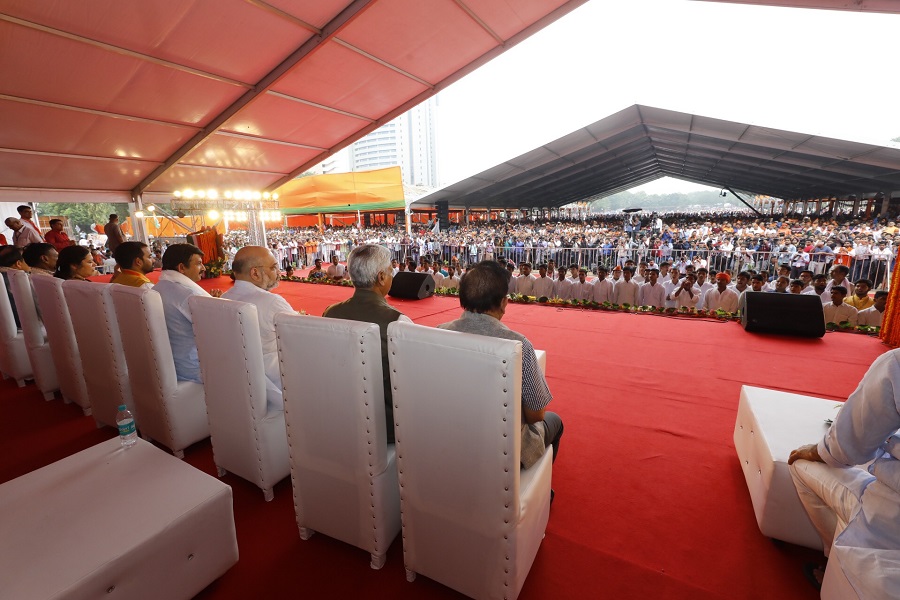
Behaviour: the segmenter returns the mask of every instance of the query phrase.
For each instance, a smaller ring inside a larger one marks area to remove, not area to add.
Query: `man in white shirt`
[[[833,286],[830,292],[832,302],[823,306],[823,310],[825,323],[832,323],[839,324],[847,322],[855,326],[857,323],[857,309],[850,305],[843,302],[847,294],[847,289],[843,286]]]
[[[43,243],[43,238],[30,226],[20,219],[14,217],[10,217],[5,220],[6,226],[13,230],[12,245],[20,249],[32,243]]]
[[[508,285],[508,294],[514,294],[518,293],[518,279],[513,273],[515,269],[514,263],[509,260],[506,264],[506,268],[510,275],[510,279]]]
[[[543,263],[538,266],[539,272],[539,276],[535,280],[533,286],[533,294],[536,298],[540,298],[544,297],[549,298],[553,296],[553,290],[554,282],[552,278],[552,272],[548,277],[548,266]]]
[[[528,296],[535,296],[534,289],[534,283],[536,278],[531,274],[532,266],[530,262],[522,262],[519,267],[520,275],[518,276],[516,285],[517,293]]]
[[[676,267],[669,270],[670,278],[663,281],[663,285],[666,291],[666,308],[674,308],[676,304],[673,293],[679,287],[680,273]]]
[[[336,251],[332,256],[332,262],[326,270],[326,274],[329,279],[336,281],[340,281],[346,279],[346,267],[339,263],[339,257]]]
[[[611,272],[611,280],[614,286],[621,280],[622,272],[622,267],[616,265]]]
[[[695,310],[701,298],[701,294],[700,290],[695,284],[696,278],[694,274],[690,273],[683,278],[681,283],[676,290],[672,294],[675,300],[677,309],[687,308],[692,311]]]
[[[739,298],[737,293],[728,287],[730,281],[730,277],[727,273],[721,272],[716,274],[716,283],[717,287],[708,291],[704,296],[700,308],[713,312],[720,309],[730,313],[736,313],[739,306]]]
[[[660,308],[665,307],[665,296],[666,294],[664,286],[658,282],[659,272],[658,268],[648,268],[647,273],[648,281],[641,286],[639,297],[639,306],[649,306]]]
[[[605,302],[613,303],[614,291],[614,286],[612,282],[607,279],[608,269],[604,266],[598,265],[597,269],[598,273],[596,281],[594,279],[591,298],[593,301],[601,304]]]
[[[827,280],[826,275],[820,274],[813,277],[813,284],[812,286],[814,294],[818,295],[823,305],[829,304],[831,301],[830,293],[826,292]]]
[[[696,270],[697,276],[697,280],[696,285],[700,288],[701,292],[701,300],[702,298],[702,294],[704,294],[710,289],[712,289],[716,286],[708,280],[709,272],[707,268],[700,268]]]
[[[623,279],[617,283],[614,288],[614,304],[622,305],[627,304],[631,306],[638,306],[640,286],[632,280],[633,272],[633,268],[630,267],[623,269]]]
[[[450,265],[448,268],[448,276],[443,278],[442,285],[444,288],[451,289],[459,289],[459,285],[461,276],[460,274],[461,268],[457,265]]]
[[[572,284],[572,295],[573,299],[582,300],[589,300],[592,298],[593,284],[586,280],[587,272],[586,268],[583,267],[579,269],[578,280]]]
[[[553,297],[564,300],[568,300],[572,298],[572,284],[566,277],[567,268],[562,266],[558,268],[558,279],[553,282]]]
[[[275,314],[295,312],[289,303],[281,296],[270,291],[279,285],[280,274],[278,261],[266,248],[259,246],[245,246],[238,251],[231,266],[235,277],[234,287],[223,294],[222,298],[249,303],[256,306],[261,337],[264,366],[267,380],[266,390],[268,410],[283,410],[282,389],[274,322]]]
[[[846,288],[850,287],[847,279],[850,269],[843,265],[834,265],[830,272],[831,277],[826,286],[826,292],[829,292],[835,286],[841,286]]]
[[[857,325],[862,326],[874,326],[881,327],[883,319],[883,315],[889,294],[887,290],[877,290],[874,296],[874,305],[866,309],[859,311],[857,317]]]

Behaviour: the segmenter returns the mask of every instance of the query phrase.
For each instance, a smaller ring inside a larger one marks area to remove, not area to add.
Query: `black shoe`
[[[823,578],[824,580],[825,566],[814,563],[806,563],[803,568],[803,573],[805,577],[809,582],[817,591],[821,591],[822,585]]]
[[[553,489],[551,487],[551,507],[553,502],[555,495],[555,493]]]

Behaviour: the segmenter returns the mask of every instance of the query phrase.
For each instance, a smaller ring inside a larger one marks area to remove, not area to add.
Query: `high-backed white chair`
[[[228,471],[253,483],[262,489],[266,502],[274,498],[273,486],[290,474],[288,447],[283,410],[274,407],[267,411],[266,379],[256,305],[207,297],[194,296],[189,300],[204,386],[214,460],[220,477]]]
[[[395,445],[387,443],[379,327],[375,324],[281,313],[275,318],[290,452],[295,511],[301,537],[306,540],[316,531],[366,550],[371,554],[370,566],[375,569],[383,567],[386,552],[401,528]]]
[[[56,373],[56,369],[43,325],[37,311],[29,275],[22,271],[11,271],[9,275],[10,286],[17,308],[27,353],[35,383],[47,401],[52,400],[55,396],[55,391],[59,389],[59,382]]]
[[[115,420],[119,405],[125,404],[132,412],[140,428],[139,410],[133,405],[131,392],[118,324],[110,294],[110,287],[116,284],[107,284],[84,281],[71,280],[64,283],[63,292],[68,305],[77,343],[82,356],[87,358],[81,362],[93,416],[99,428],[104,425],[116,427]]]
[[[528,470],[520,470],[522,346],[520,342],[430,328],[399,322],[388,326],[389,350],[400,485],[405,568],[410,582],[418,572],[473,598],[517,598],[540,546],[548,520],[551,492],[552,452],[548,452]],[[435,372],[433,365],[437,363],[453,365],[453,369]]]
[[[81,408],[85,415],[91,415],[91,408],[83,375],[82,360],[76,341],[69,311],[62,290],[63,280],[53,277],[38,276],[31,279],[35,294],[37,298],[57,374],[61,394],[66,402],[74,402]]]
[[[13,378],[19,387],[23,387],[28,379],[33,378],[32,369],[29,360],[24,333],[17,328],[4,278],[0,276],[0,371],[4,376]]]
[[[153,290],[115,284],[110,290],[122,340],[134,404],[137,408],[141,433],[145,439],[154,439],[170,449],[177,458],[184,458],[184,448],[209,436],[203,385],[195,382],[177,381],[161,297]]]

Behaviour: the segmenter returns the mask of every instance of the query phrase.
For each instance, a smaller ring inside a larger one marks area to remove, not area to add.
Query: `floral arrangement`
[[[282,281],[287,281],[323,285],[328,285],[344,287],[353,287],[351,280],[342,280],[337,282],[323,277],[311,277],[313,278],[282,275],[280,279]]]
[[[856,333],[878,336],[882,328],[878,326],[852,325],[848,320],[839,323],[829,322],[825,325],[827,331],[834,331]]]
[[[209,279],[219,277],[223,275],[226,262],[224,259],[217,258],[205,263],[204,262],[205,272],[202,278]]]

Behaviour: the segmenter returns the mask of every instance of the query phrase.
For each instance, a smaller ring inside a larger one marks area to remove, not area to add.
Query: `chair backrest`
[[[255,422],[265,417],[267,408],[266,383],[261,340],[256,306],[247,303],[194,295],[189,300],[202,375],[214,452],[218,465],[242,464],[258,454]],[[233,466],[227,466],[239,475],[254,481],[258,479],[236,471]]]
[[[158,293],[150,289],[133,287],[115,284],[109,290],[114,306],[130,381],[133,401],[138,410],[142,426],[150,431],[168,431],[167,416],[162,404],[164,398],[176,396],[177,382],[173,356],[169,342],[162,300]]]
[[[445,522],[465,524],[465,528],[489,539],[504,535],[515,527],[519,510],[522,348],[521,342],[397,322],[389,325],[388,333],[397,451],[405,532],[408,517],[414,518],[417,513],[440,517]],[[446,369],[434,370],[434,364],[449,365]]]
[[[9,298],[5,278],[0,275],[0,341],[6,341],[11,340],[17,336],[18,331]]]
[[[99,422],[114,427],[118,406],[123,403],[132,409],[137,421],[139,412],[133,404],[121,338],[110,294],[111,284],[71,280],[64,283],[63,292],[68,305],[77,343],[81,352],[84,377],[92,407],[92,414]]]
[[[63,280],[53,277],[38,276],[31,279],[37,299],[57,373],[61,394],[68,400],[72,401],[85,408],[90,406],[83,371],[81,356],[79,352],[71,319],[62,288]]]
[[[34,297],[31,286],[29,275],[22,271],[8,271],[10,289],[16,305],[26,346],[31,349],[43,346],[46,342],[40,318],[37,313]],[[7,327],[3,321],[7,319],[12,320],[11,310],[6,317],[3,305],[4,299],[0,298],[0,330],[6,331]],[[15,326],[13,321],[13,330]]]

